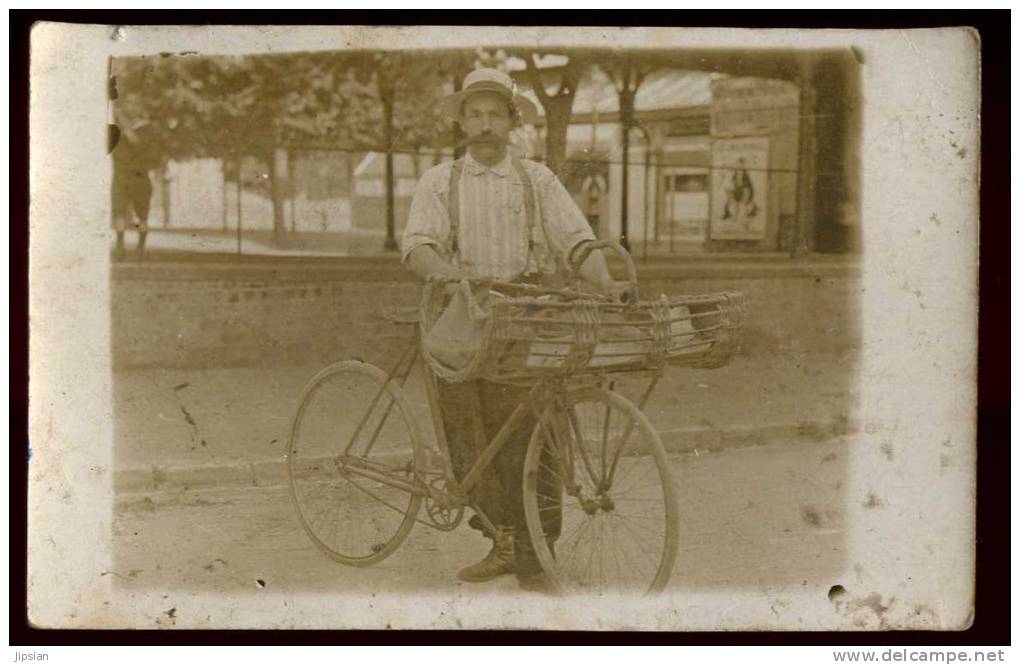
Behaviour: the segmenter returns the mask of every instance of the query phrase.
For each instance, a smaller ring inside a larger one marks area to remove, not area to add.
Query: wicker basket
[[[670,364],[698,367],[718,367],[727,363],[735,351],[743,319],[743,295],[734,292],[666,298],[623,305],[576,291],[511,284],[493,284],[487,300],[488,316],[479,321],[468,359],[456,368],[429,350],[428,335],[450,301],[443,281],[429,281],[424,291],[420,314],[423,355],[438,377],[453,382],[480,379],[510,383],[533,382],[545,378],[580,374],[656,370]],[[633,264],[628,261],[628,274],[636,288]],[[615,249],[610,243],[598,243]]]

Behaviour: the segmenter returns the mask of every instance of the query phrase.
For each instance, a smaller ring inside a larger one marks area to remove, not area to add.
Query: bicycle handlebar
[[[546,292],[576,297],[580,294],[570,290],[545,288],[524,283],[508,282],[483,278],[467,278],[449,277],[441,275],[432,275],[428,277],[428,281],[443,283],[459,283],[465,280],[469,285],[487,286],[491,288],[515,290],[541,290]],[[636,295],[638,287],[638,281],[635,264],[628,251],[618,243],[608,240],[597,240],[591,242],[585,251],[590,252],[596,249],[608,249],[624,259],[626,274],[626,280]],[[603,294],[587,294],[583,296],[589,298],[593,295],[608,299],[610,297]]]
[[[596,249],[610,249],[624,260],[627,275],[627,279],[632,289],[636,292],[638,288],[638,280],[635,265],[631,256],[627,250],[617,242],[609,240],[596,240],[589,244],[589,251]]]
[[[568,300],[577,300],[579,299],[612,301],[611,295],[596,293],[590,293],[564,288],[548,287],[524,283],[499,281],[483,278],[464,278],[460,279],[441,276],[436,276],[428,278],[427,283],[444,284],[457,284],[466,281],[469,285],[478,286],[499,291],[538,295],[556,295]]]

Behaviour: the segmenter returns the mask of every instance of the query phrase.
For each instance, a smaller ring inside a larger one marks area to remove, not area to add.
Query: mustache
[[[491,133],[489,134],[479,134],[472,136],[467,136],[457,143],[457,147],[466,147],[477,144],[492,145],[499,145],[508,143],[509,142],[502,139]]]

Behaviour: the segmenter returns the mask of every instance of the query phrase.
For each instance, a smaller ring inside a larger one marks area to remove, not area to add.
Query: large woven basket
[[[698,367],[720,367],[728,362],[738,346],[744,311],[743,295],[735,292],[668,297],[628,304],[617,303],[578,291],[513,284],[492,284],[487,301],[487,316],[478,323],[478,332],[467,361],[453,365],[429,349],[428,336],[449,302],[448,290],[442,281],[428,281],[423,294],[420,315],[423,354],[433,371],[441,378],[453,382],[480,379],[511,383],[532,382],[551,377],[581,374],[657,370],[668,364]],[[636,289],[636,274],[628,256],[628,275]],[[613,243],[599,242],[600,246],[626,253]]]

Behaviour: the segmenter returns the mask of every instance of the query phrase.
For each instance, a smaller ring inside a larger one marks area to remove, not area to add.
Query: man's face
[[[461,119],[461,126],[467,137],[469,144],[503,146],[508,142],[513,123],[506,99],[497,93],[493,92],[481,92],[471,95],[464,101]]]

